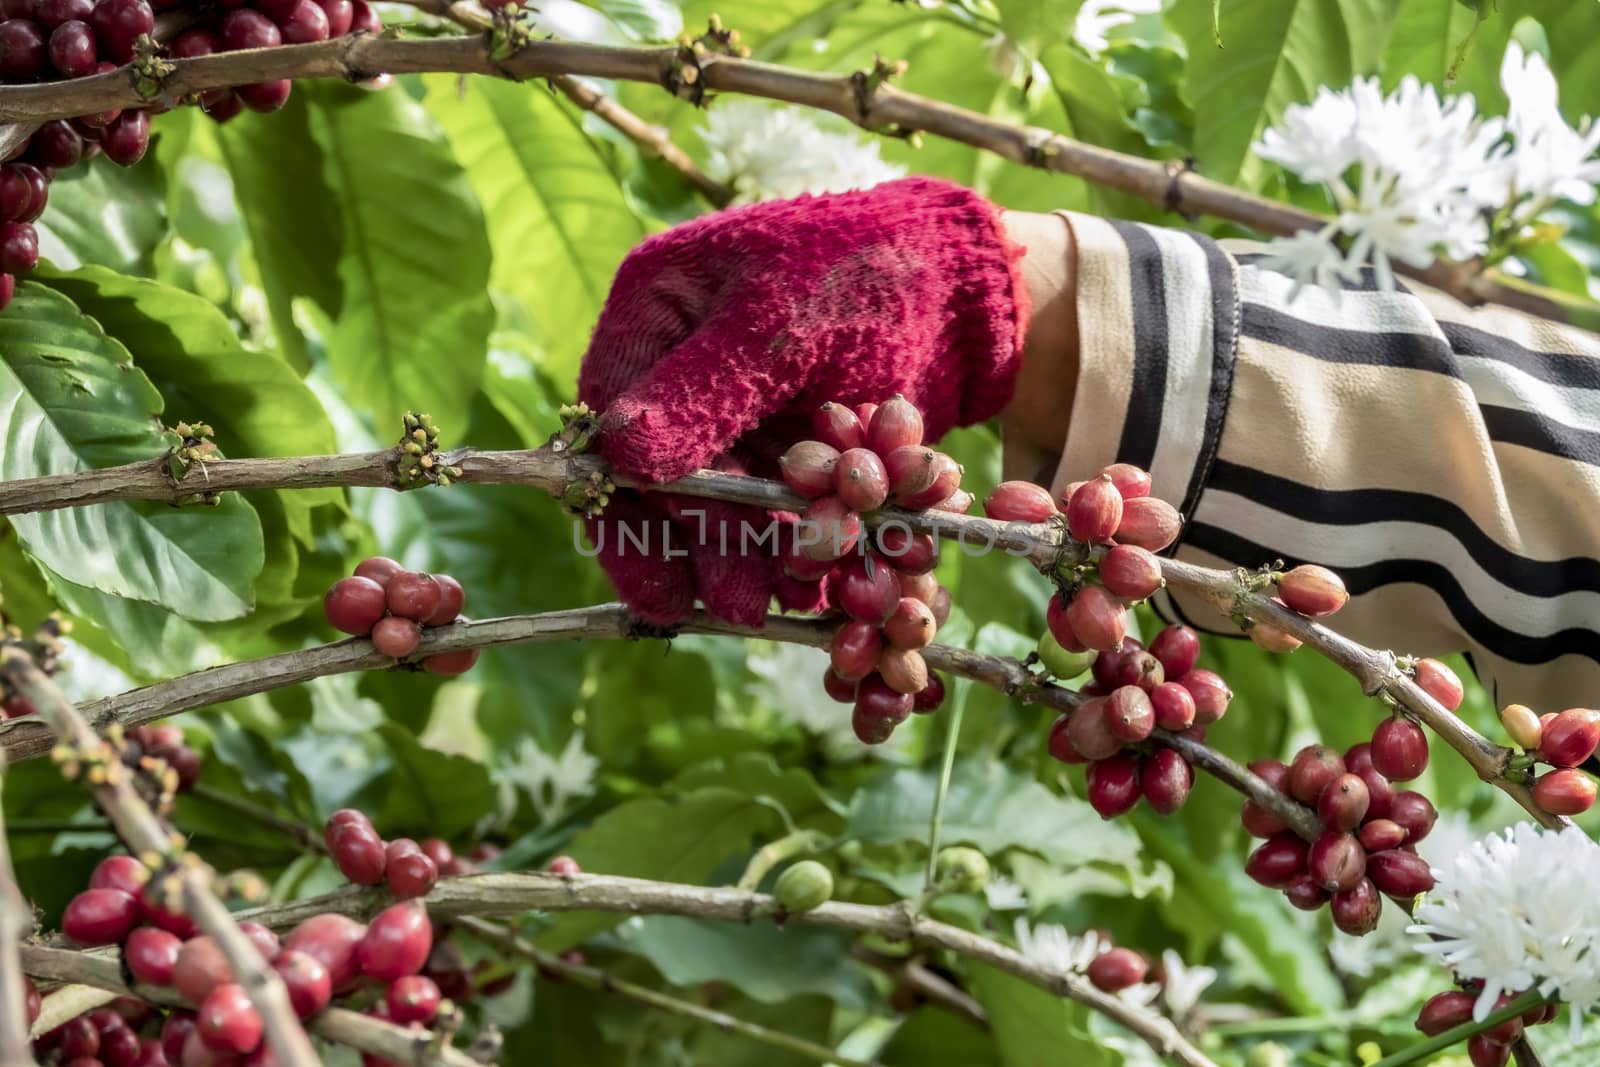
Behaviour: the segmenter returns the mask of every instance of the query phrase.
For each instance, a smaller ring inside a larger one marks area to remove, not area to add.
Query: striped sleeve
[[[1117,459],[1150,466],[1158,494],[1181,504],[1187,522],[1175,555],[1208,566],[1258,566],[1274,560],[1319,562],[1340,570],[1353,596],[1338,620],[1341,630],[1371,646],[1432,655],[1466,652],[1496,701],[1518,700],[1544,710],[1594,703],[1600,684],[1600,337],[1502,309],[1472,309],[1419,285],[1384,293],[1366,277],[1337,292],[1308,287],[1291,300],[1291,280],[1261,267],[1259,245],[1220,245],[1196,234],[1073,215],[1066,215],[1077,243],[1080,382],[1055,483],[1059,487]],[[1203,629],[1237,633],[1222,615],[1195,598],[1164,595],[1157,609]]]

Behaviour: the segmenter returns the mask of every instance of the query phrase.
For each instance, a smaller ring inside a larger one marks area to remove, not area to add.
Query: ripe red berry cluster
[[[1048,751],[1063,763],[1087,763],[1088,800],[1107,820],[1130,811],[1144,797],[1158,813],[1169,814],[1184,806],[1193,784],[1193,769],[1177,751],[1152,745],[1148,740],[1157,727],[1203,740],[1205,727],[1224,716],[1233,693],[1219,674],[1195,666],[1199,653],[1199,635],[1187,626],[1175,625],[1163,629],[1148,647],[1126,635],[1116,649],[1098,653],[1090,667],[1095,681],[1079,690],[1091,699],[1055,721],[1049,733]]]
[[[477,873],[477,867],[469,861],[455,856],[449,844],[439,838],[429,838],[420,843],[406,837],[387,841],[380,837],[366,815],[356,809],[343,809],[331,816],[325,828],[324,841],[337,867],[346,878],[358,885],[371,886],[386,882],[392,894],[401,900],[425,896],[441,877]]]
[[[140,1037],[154,1014],[153,1009],[136,999],[125,997],[70,1020],[39,1038],[34,1044],[35,1053],[43,1063],[47,1054],[55,1053],[63,1063],[78,1067],[100,1064],[110,1067],[152,1067],[168,1063],[158,1037]],[[37,994],[29,983],[29,1021],[31,1025],[38,1015]]]
[[[464,590],[452,576],[409,571],[392,559],[375,555],[356,566],[353,576],[336,581],[324,597],[324,610],[329,623],[342,632],[371,639],[378,653],[400,659],[410,656],[420,642],[423,628],[467,621],[460,613],[464,603]],[[471,668],[479,658],[478,648],[463,651],[433,654],[422,659],[423,668],[436,674],[459,675]]]
[[[1505,1067],[1510,1058],[1512,1045],[1523,1035],[1525,1027],[1540,1025],[1553,1021],[1559,1015],[1560,1003],[1550,1002],[1530,1009],[1522,1015],[1505,1021],[1471,1038],[1467,1043],[1468,1057],[1473,1067]],[[1471,1020],[1476,999],[1481,990],[1481,984],[1471,982],[1465,990],[1453,990],[1437,994],[1422,1005],[1415,1022],[1416,1028],[1427,1036],[1434,1036]],[[1498,1011],[1520,996],[1521,992],[1501,994],[1492,1010]]]
[[[1574,708],[1539,715],[1523,705],[1513,704],[1501,710],[1501,720],[1511,738],[1535,761],[1548,764],[1553,768],[1534,779],[1532,790],[1534,799],[1545,811],[1558,815],[1578,815],[1590,809],[1596,800],[1597,787],[1595,780],[1578,768],[1600,748],[1600,709]]]
[[[1282,889],[1293,906],[1310,911],[1328,903],[1336,927],[1358,937],[1375,929],[1382,909],[1382,894],[1406,903],[1435,884],[1428,865],[1415,851],[1415,844],[1427,837],[1436,819],[1435,809],[1425,796],[1412,790],[1396,790],[1393,783],[1417,777],[1428,764],[1427,740],[1415,723],[1398,716],[1379,725],[1370,743],[1357,744],[1342,754],[1322,744],[1306,746],[1288,766],[1274,759],[1251,763],[1249,769],[1283,794],[1316,810],[1325,831],[1310,845],[1268,811],[1247,801],[1241,816],[1244,827],[1253,836],[1267,839],[1248,858],[1245,872],[1262,885]]]
[[[860,515],[891,503],[906,509],[968,510],[973,498],[959,488],[961,468],[948,456],[923,445],[923,417],[915,405],[898,394],[882,404],[863,404],[853,409],[831,401],[820,406],[813,419],[815,439],[798,442],[779,459],[783,478],[792,490],[810,501],[784,558],[785,573],[800,581],[826,581],[830,601],[850,618],[835,634],[823,686],[833,699],[854,705],[852,724],[858,739],[870,745],[884,742],[914,712],[929,713],[943,704],[944,681],[929,669],[921,653],[949,617],[951,597],[931,573],[938,559],[935,539],[891,522],[865,534]]]

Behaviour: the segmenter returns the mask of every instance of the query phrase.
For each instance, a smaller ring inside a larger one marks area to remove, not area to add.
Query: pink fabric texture
[[[617,470],[652,481],[669,481],[704,466],[774,477],[776,459],[788,445],[808,435],[810,414],[822,401],[879,402],[899,391],[923,409],[930,442],[954,426],[974,424],[997,414],[1009,400],[1018,370],[1028,309],[1020,275],[1021,248],[1006,240],[997,207],[967,189],[935,179],[911,178],[860,191],[759,204],[705,216],[648,239],[623,260],[581,366],[578,396],[603,414],[600,452]],[[604,517],[589,526],[602,564],[633,611],[650,624],[669,625],[687,617],[696,595],[715,616],[758,626],[775,594],[786,609],[815,610],[823,604],[820,585],[787,579],[771,540],[755,546],[739,534],[742,522],[759,533],[768,517],[755,509],[669,495],[618,493]],[[648,551],[640,547],[640,529],[649,533]]]

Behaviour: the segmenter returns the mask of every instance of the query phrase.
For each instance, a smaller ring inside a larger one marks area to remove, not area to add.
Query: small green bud
[[[795,913],[808,911],[831,899],[834,889],[833,875],[827,867],[815,860],[802,860],[785,869],[775,883],[774,896],[786,911]]]
[[[1245,1062],[1246,1067],[1289,1067],[1290,1061],[1286,1050],[1280,1045],[1274,1042],[1268,1041],[1254,1046],[1247,1055]]]
[[[960,893],[973,893],[981,891],[989,881],[990,865],[985,856],[974,847],[954,846],[941,850],[936,861],[936,881],[950,891]]]
[[[1091,666],[1096,653],[1089,651],[1075,653],[1067,650],[1057,642],[1052,634],[1046,631],[1039,640],[1036,651],[1040,662],[1053,677],[1060,679],[1069,679],[1077,677]]]

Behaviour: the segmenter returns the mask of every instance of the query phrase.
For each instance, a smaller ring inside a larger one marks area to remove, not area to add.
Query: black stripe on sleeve
[[[1138,224],[1109,220],[1128,248],[1135,347],[1130,397],[1117,454],[1118,460],[1149,469],[1155,454],[1163,410],[1167,373],[1168,326],[1163,258],[1159,247],[1153,238]]]
[[[1486,358],[1512,367],[1542,381],[1573,388],[1600,389],[1600,359],[1584,353],[1563,354],[1532,350],[1506,338],[1459,323],[1441,321],[1440,326],[1451,346],[1459,355]]]
[[[1600,663],[1600,633],[1581,627],[1569,627],[1539,638],[1505,628],[1479,610],[1448,568],[1432,560],[1390,559],[1359,567],[1339,568],[1339,573],[1353,597],[1387,585],[1412,584],[1423,586],[1435,592],[1470,639],[1504,659],[1521,664],[1545,663],[1567,654],[1580,655]],[[1281,557],[1289,567],[1303,561],[1293,559],[1289,553],[1264,546],[1207,523],[1192,523],[1187,532],[1188,544],[1238,565],[1252,567]]]
[[[1490,577],[1528,596],[1547,598],[1573,591],[1600,592],[1600,560],[1580,556],[1557,560],[1532,559],[1509,550],[1484,532],[1458,504],[1439,496],[1404,490],[1371,488],[1347,490],[1321,489],[1220,459],[1215,465],[1210,488],[1233,493],[1303,521],[1332,526],[1352,526],[1389,521],[1416,523],[1431,526],[1459,542],[1471,557]]]
[[[1190,237],[1198,243],[1206,255],[1212,306],[1212,364],[1204,430],[1191,477],[1180,507],[1182,515],[1192,514],[1208,479],[1219,446],[1232,388],[1237,350],[1240,310],[1233,265],[1227,254],[1210,238],[1191,233]]]
[[[1480,410],[1491,439],[1497,442],[1517,445],[1600,467],[1600,432],[1572,427],[1542,414],[1489,405],[1480,405]]]

